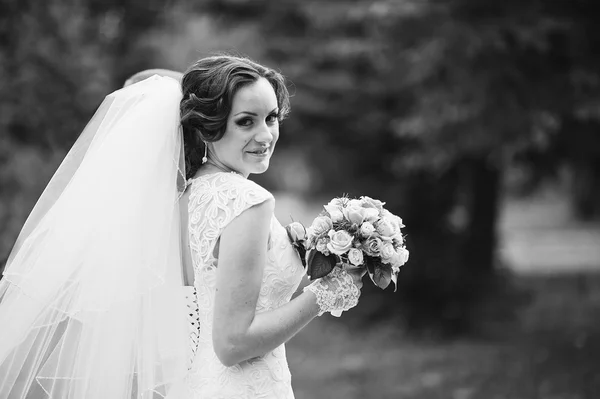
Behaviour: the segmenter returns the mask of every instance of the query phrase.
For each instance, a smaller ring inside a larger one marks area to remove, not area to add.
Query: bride
[[[265,173],[279,137],[279,125],[289,111],[289,98],[283,77],[277,72],[242,57],[214,56],[196,61],[179,81],[168,76],[155,75],[109,94],[57,171],[26,222],[8,260],[0,287],[0,324],[3,330],[0,342],[0,398],[20,399],[55,398],[161,398],[177,399],[224,398],[294,398],[284,344],[314,318],[331,311],[348,310],[357,304],[361,285],[359,273],[339,270],[310,284],[291,300],[304,274],[301,261],[273,213],[275,202],[272,194],[247,178],[250,174]]]

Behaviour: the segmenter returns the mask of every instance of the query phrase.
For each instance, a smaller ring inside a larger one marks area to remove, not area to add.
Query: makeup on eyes
[[[236,116],[241,114],[245,114],[257,117],[258,115],[258,114],[253,112],[247,111],[242,111],[235,114],[233,115]],[[269,114],[269,115],[274,114],[278,114],[279,112],[277,108],[274,108]]]
[[[249,123],[245,123],[250,121],[251,123],[252,119],[248,117],[243,117],[241,118],[236,120],[235,123],[239,126],[249,126]],[[267,117],[268,118],[275,118],[274,122],[278,120],[279,118],[279,113],[278,109],[274,109]],[[234,115],[235,116],[242,114],[251,116],[258,117],[258,114],[253,112],[246,111],[242,111]]]

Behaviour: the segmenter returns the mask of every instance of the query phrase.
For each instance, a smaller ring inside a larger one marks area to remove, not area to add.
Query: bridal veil
[[[107,96],[51,180],[28,218],[9,257],[0,286],[0,399],[84,399],[159,398],[167,395],[173,383],[180,381],[186,371],[189,356],[188,327],[185,320],[181,265],[179,197],[185,188],[183,145],[179,127],[181,91],[179,83],[171,78],[154,76]]]

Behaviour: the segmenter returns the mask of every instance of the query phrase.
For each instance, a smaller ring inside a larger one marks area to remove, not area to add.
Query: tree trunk
[[[496,232],[500,191],[501,175],[500,169],[483,158],[474,158],[467,162],[467,176],[466,188],[469,192],[468,211],[469,218],[464,248],[464,268],[475,278],[488,276],[493,273],[495,251],[497,240]]]
[[[600,217],[600,159],[578,159],[572,162],[573,178],[571,184],[571,189],[572,207],[575,215],[579,220],[588,221]]]

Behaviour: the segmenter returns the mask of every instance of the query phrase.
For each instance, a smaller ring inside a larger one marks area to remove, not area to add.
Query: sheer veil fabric
[[[174,384],[186,374],[189,354],[188,329],[183,308],[179,206],[178,200],[185,187],[183,145],[179,127],[181,91],[179,83],[171,78],[154,76],[107,96],[53,177],[28,218],[9,258],[0,286],[0,399],[84,399],[158,398],[167,396]]]

